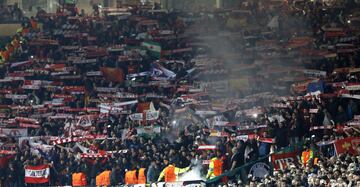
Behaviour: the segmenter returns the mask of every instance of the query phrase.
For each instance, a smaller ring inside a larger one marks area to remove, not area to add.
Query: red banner
[[[25,169],[25,183],[32,184],[41,184],[49,182],[50,174],[50,169],[48,165],[41,165],[37,166],[26,166]]]
[[[286,153],[278,154],[272,154],[271,157],[271,161],[273,165],[275,170],[283,170],[287,168],[292,164],[296,164],[295,165],[298,163],[298,159],[299,153],[295,151],[295,152]]]
[[[1,168],[5,169],[8,165],[9,160],[13,157],[15,156],[13,155],[8,155],[0,157],[0,168]]]
[[[109,81],[116,82],[123,82],[124,80],[124,74],[122,70],[120,69],[115,68],[111,68],[101,67],[101,69],[100,69],[105,78]]]
[[[354,155],[358,155],[360,153],[357,151],[357,147],[360,143],[360,137],[347,137],[349,138],[341,139],[336,141],[335,144],[336,153],[338,154],[349,153]]]

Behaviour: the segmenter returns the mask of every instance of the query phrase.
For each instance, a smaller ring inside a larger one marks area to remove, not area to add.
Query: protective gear
[[[138,176],[138,180],[137,184],[146,184],[146,183],[145,168],[140,168],[139,171]]]
[[[72,176],[72,186],[85,186],[87,185],[86,176],[84,173],[80,172],[78,173],[73,173]]]
[[[209,168],[206,178],[210,178],[210,179],[220,175],[222,174],[222,170],[223,164],[221,160],[216,157],[215,157],[210,160]]]
[[[178,168],[173,165],[170,164],[170,165],[163,169],[163,170],[160,174],[159,179],[158,177],[158,182],[160,182],[165,175],[165,182],[173,182],[177,181],[178,177],[179,174],[187,172],[190,168],[191,167],[183,168]]]
[[[138,180],[136,174],[136,170],[131,170],[133,171],[127,171],[125,174],[125,184],[128,184],[126,185],[131,184],[129,185],[134,184],[138,184]]]
[[[96,185],[99,186],[107,186],[111,185],[110,181],[110,177],[111,171],[107,170],[105,171],[104,171],[97,176],[96,177]]]
[[[314,154],[312,150],[310,149],[308,149],[302,152],[301,161],[304,166],[306,166],[313,161],[314,157]]]

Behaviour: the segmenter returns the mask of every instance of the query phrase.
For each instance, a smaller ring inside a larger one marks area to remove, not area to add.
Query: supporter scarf
[[[40,85],[23,85],[22,87],[23,89],[32,90],[39,90],[40,89]]]
[[[25,106],[17,105],[15,106],[10,106],[11,110],[28,111],[32,109],[32,107],[30,106]]]
[[[266,143],[274,144],[275,143],[275,139],[273,138],[266,138],[260,137],[259,136],[258,141]]]
[[[35,124],[39,124],[39,121],[35,119],[23,117],[17,117],[14,119],[18,122],[28,123]]]
[[[38,166],[25,166],[25,183],[30,184],[41,184],[49,182],[50,176],[50,167],[47,165],[40,165]]]
[[[148,94],[144,94],[139,97],[152,98],[161,98],[159,99],[163,98],[166,98],[166,96],[160,95],[153,93],[146,93]]]
[[[125,98],[123,99],[127,98],[129,99],[133,98],[137,98],[138,96],[138,95],[131,93],[117,92],[119,93],[116,93],[115,97],[118,98]]]
[[[142,73],[129,74],[125,77],[128,79],[135,78],[137,77],[148,76],[152,74],[149,72],[140,72]]]
[[[84,59],[73,61],[74,64],[85,64],[96,63],[97,61],[96,57],[95,59]]]
[[[333,144],[335,143],[335,140],[330,140],[332,141],[322,141],[315,143],[319,146],[323,146]]]
[[[81,75],[69,75],[67,76],[59,76],[59,79],[63,80],[74,79],[81,79]],[[81,92],[71,92],[74,93],[83,93]]]
[[[345,87],[346,91],[347,90],[353,91],[360,90],[360,83],[347,83]]]
[[[317,130],[331,129],[334,127],[330,125],[327,126],[316,126],[310,127],[310,131]]]
[[[111,154],[105,153],[81,153],[80,156],[82,158],[107,158],[112,156]]]
[[[90,71],[86,73],[86,76],[102,76],[103,75],[101,71]]]
[[[114,92],[118,92],[121,90],[118,88],[104,87],[97,87],[96,90],[98,92],[105,92],[109,93]]]
[[[198,149],[196,150],[216,150],[216,148],[217,150],[216,145],[199,145]]]
[[[52,141],[53,146],[54,145],[57,145],[67,143],[76,142],[80,142],[88,140],[103,139],[104,139],[108,136],[104,135],[86,135],[88,136],[76,137],[59,138],[57,139]]]
[[[50,112],[49,113],[37,114],[32,115],[29,117],[37,119],[44,118],[48,118],[52,116],[53,114],[54,113]],[[38,112],[40,112],[39,110]]]
[[[50,116],[47,118],[52,119],[63,119],[72,118],[75,116],[73,114],[59,113],[54,116]]]
[[[349,126],[360,126],[360,121],[356,120],[357,121],[353,121],[347,122],[348,127]]]
[[[73,95],[63,94],[54,94],[53,93],[52,98],[61,99],[63,99],[65,101],[73,101],[74,99]]]
[[[100,113],[106,114],[110,113],[113,114],[117,114],[122,112],[123,110],[123,108],[111,106],[106,105],[102,104],[99,105],[100,109]]]
[[[49,75],[53,76],[65,75],[67,75],[71,73],[68,71],[62,71],[58,72],[53,72]],[[60,76],[62,77],[64,76]]]
[[[29,61],[25,61],[19,62],[11,63],[10,68],[13,68],[23,66],[32,64],[32,61],[28,60]]]
[[[24,100],[28,98],[28,95],[13,94],[7,94],[6,93],[5,98],[15,100]]]
[[[42,125],[38,125],[23,123],[19,123],[19,127],[24,128],[40,128],[41,126]]]

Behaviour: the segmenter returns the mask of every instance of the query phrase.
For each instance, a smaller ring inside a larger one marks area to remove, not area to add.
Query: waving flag
[[[157,63],[153,63],[152,66],[152,73],[151,75],[153,79],[158,80],[167,80],[172,79],[176,77],[176,74],[173,72],[160,65]]]
[[[348,153],[355,155],[357,155],[359,154],[356,149],[357,147],[360,143],[360,138],[356,137],[346,137],[348,138],[337,140],[336,139],[335,145],[335,149],[337,154],[341,154]]]
[[[117,82],[123,82],[125,78],[123,71],[120,69],[115,68],[101,67],[100,70],[104,76],[108,81]]]
[[[50,174],[50,169],[48,165],[41,165],[37,166],[26,166],[25,169],[25,183],[32,184],[41,184],[49,182]]]
[[[143,42],[141,45],[147,48],[148,51],[150,55],[151,56],[155,58],[158,58],[158,60],[161,56],[161,49],[162,51],[160,44],[156,42],[148,41],[147,42]]]

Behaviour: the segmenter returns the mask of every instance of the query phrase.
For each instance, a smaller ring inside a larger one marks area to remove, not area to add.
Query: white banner
[[[23,100],[28,98],[28,96],[27,95],[13,94],[7,94],[6,93],[5,98],[9,99],[18,100]]]
[[[86,75],[87,76],[102,76],[102,72],[100,71],[89,71],[91,72],[87,72]]]
[[[38,178],[43,178],[43,177],[47,178],[50,174],[50,169],[48,168],[44,169],[36,170],[29,169],[26,169],[25,172],[25,177]]]
[[[147,111],[146,114],[146,120],[149,121],[158,119],[159,115],[159,111]],[[129,115],[129,118],[134,121],[139,121],[143,120],[143,113],[137,113]]]
[[[353,91],[360,90],[360,84],[354,84],[352,85],[346,85],[345,89],[351,91]]]
[[[305,69],[304,71],[303,69],[303,73],[307,76],[312,77],[325,77],[326,75],[326,71],[313,70],[309,69]]]

